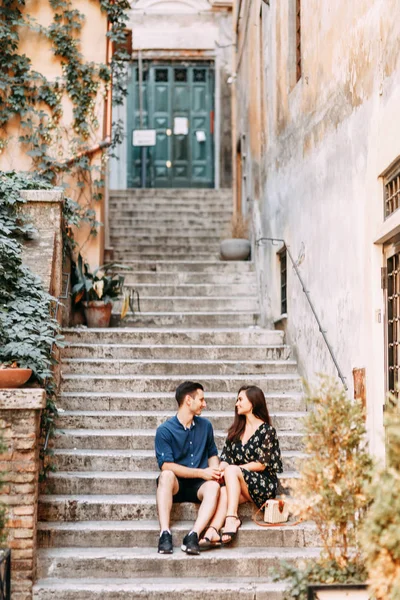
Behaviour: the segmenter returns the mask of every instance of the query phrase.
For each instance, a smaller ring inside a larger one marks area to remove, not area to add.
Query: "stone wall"
[[[6,532],[7,536],[6,545],[11,549],[12,565],[12,581],[11,586],[12,600],[31,600],[33,583],[35,579],[36,566],[38,479],[40,467],[39,456],[40,414],[46,403],[45,390],[36,388],[24,389],[0,389],[0,436],[4,440],[5,449],[0,458],[0,470],[4,484],[0,491],[0,499],[7,508]],[[37,231],[35,238],[25,243],[23,250],[23,263],[30,267],[32,271],[40,277],[46,290],[56,297],[61,296],[62,286],[62,209],[63,195],[61,191],[22,191],[21,196],[27,201],[21,210],[29,216]]]
[[[39,458],[38,442],[40,423],[40,410],[45,407],[46,399],[44,389],[25,389],[19,390],[11,389],[9,390],[0,390],[0,435],[6,448],[0,456],[0,469],[4,484],[0,490],[0,501],[7,506],[6,531],[7,536],[6,545],[11,549],[12,573],[11,587],[13,600],[30,600],[35,577],[37,512],[38,494]]]
[[[285,239],[291,250],[352,393],[353,369],[365,369],[367,385],[366,399],[371,447],[376,453],[383,454],[383,407],[385,396],[385,305],[381,282],[381,269],[384,265],[382,243],[400,231],[400,210],[384,219],[382,174],[400,155],[400,122],[397,115],[400,101],[400,23],[391,17],[397,8],[396,0],[383,3],[372,1],[323,3],[312,0],[301,5],[301,44],[302,76],[293,80],[295,39],[292,29],[295,22],[294,1],[279,3],[242,0],[242,16],[239,20],[238,60],[242,57],[237,79],[237,110],[238,136],[242,139],[244,181],[243,197],[256,203],[260,233],[264,236]],[[288,267],[288,312],[286,324],[287,341],[295,348],[303,376],[310,380],[320,371],[336,376],[334,365],[294,271]],[[265,274],[262,291],[266,321],[273,322],[280,318],[279,245],[269,245],[257,251],[261,269]],[[262,60],[259,89],[264,97],[258,98],[248,81],[253,72],[248,68],[256,55],[257,46]],[[260,141],[252,116],[260,103],[265,106],[261,162],[258,153]],[[257,195],[257,179],[262,187]],[[258,13],[259,4],[262,10],[262,20]],[[257,41],[257,30],[262,39]]]
[[[32,240],[25,242],[23,252],[23,261],[33,272],[41,277],[45,290],[57,297],[60,295],[62,287],[62,269],[58,267],[62,264],[62,213],[63,191],[45,190],[32,191],[21,191],[21,197],[27,202],[23,209],[24,214],[29,216],[38,233]]]

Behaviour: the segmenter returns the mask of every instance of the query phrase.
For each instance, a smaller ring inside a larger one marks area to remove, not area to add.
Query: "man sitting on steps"
[[[179,407],[176,415],[158,427],[155,440],[156,456],[161,473],[157,481],[157,506],[161,532],[158,545],[158,553],[169,554],[173,552],[172,536],[170,529],[170,515],[173,503],[188,502],[200,503],[197,519],[192,529],[183,539],[181,549],[188,554],[199,554],[199,535],[206,528],[216,509],[220,489],[219,482],[221,475],[217,448],[215,444],[212,425],[208,420],[200,417],[202,410],[206,408],[203,385],[192,382],[184,382],[177,387],[175,395]]]

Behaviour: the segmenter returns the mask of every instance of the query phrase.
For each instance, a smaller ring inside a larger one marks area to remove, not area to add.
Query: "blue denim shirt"
[[[208,467],[208,459],[213,456],[218,456],[218,451],[214,439],[213,429],[210,421],[204,418],[195,416],[192,424],[190,428],[185,428],[180,422],[176,415],[158,427],[155,439],[155,450],[158,463],[160,469],[165,462],[169,462],[192,468],[197,468],[204,469]]]

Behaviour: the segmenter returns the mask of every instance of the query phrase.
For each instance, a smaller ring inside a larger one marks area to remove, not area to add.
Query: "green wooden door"
[[[156,146],[146,149],[147,187],[175,187],[180,188],[213,187],[214,183],[213,167],[214,163],[213,109],[214,71],[209,63],[183,64],[167,64],[145,63],[142,92],[142,128],[156,129]],[[137,65],[133,65],[128,100],[128,187],[141,187],[142,150],[132,146],[132,131],[140,128],[139,79]]]

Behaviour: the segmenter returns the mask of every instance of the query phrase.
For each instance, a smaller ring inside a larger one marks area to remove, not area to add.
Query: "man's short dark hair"
[[[204,390],[203,386],[199,383],[188,381],[182,383],[176,388],[175,397],[180,408],[183,402],[186,395],[190,395],[193,396],[196,391],[199,390],[205,391]]]

